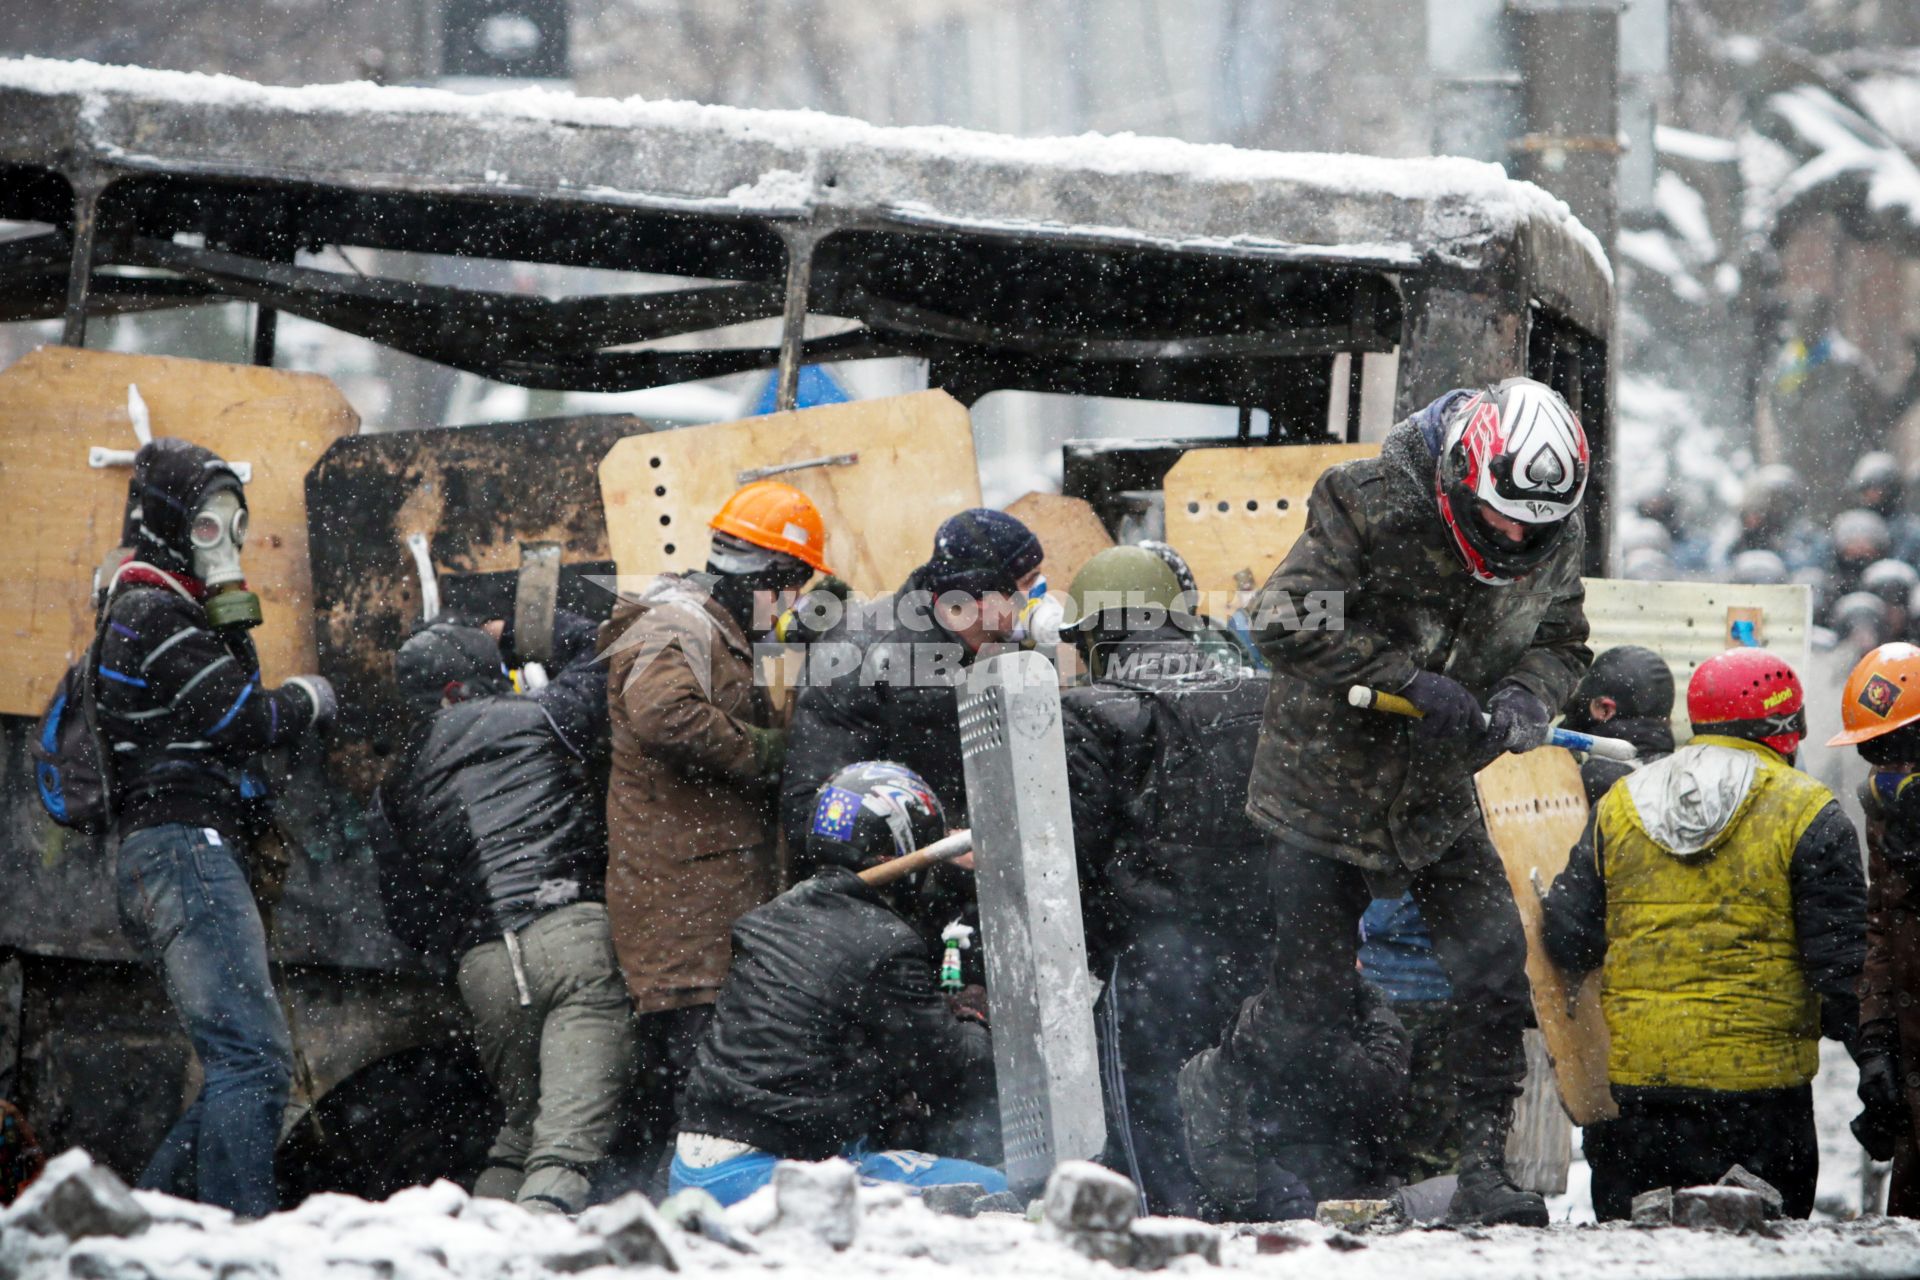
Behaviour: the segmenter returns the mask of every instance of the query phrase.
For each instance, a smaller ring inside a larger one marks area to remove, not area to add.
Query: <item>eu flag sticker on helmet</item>
[[[829,786],[822,789],[817,799],[811,829],[813,833],[828,839],[845,841],[851,837],[861,804],[861,795],[838,787]]]

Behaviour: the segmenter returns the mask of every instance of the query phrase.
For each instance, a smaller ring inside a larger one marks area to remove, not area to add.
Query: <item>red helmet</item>
[[[1742,738],[1762,743],[1784,756],[1792,756],[1806,732],[1803,685],[1792,667],[1778,656],[1757,648],[1734,648],[1710,658],[1695,670],[1688,685],[1687,708],[1695,732]]]
[[[1471,395],[1457,397],[1447,411],[1436,466],[1436,496],[1440,515],[1452,534],[1457,553],[1476,580],[1495,585],[1520,578],[1550,558],[1562,542],[1581,501],[1589,473],[1589,447],[1582,426],[1563,398],[1545,384],[1518,376]],[[1487,521],[1489,514],[1521,528],[1517,540],[1499,532]]]

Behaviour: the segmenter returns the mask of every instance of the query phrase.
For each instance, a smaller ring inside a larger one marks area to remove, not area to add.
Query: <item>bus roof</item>
[[[1357,271],[1398,277],[1438,268],[1490,273],[1596,335],[1608,331],[1611,274],[1601,246],[1558,199],[1487,164],[1451,158],[1399,159],[1266,152],[1127,135],[1025,139],[943,127],[883,127],[813,112],[752,110],[667,101],[593,99],[535,87],[480,95],[364,84],[274,88],[223,76],[24,58],[0,60],[0,172],[43,180],[0,182],[0,217],[71,224],[70,184],[95,174],[133,192],[127,221],[149,236],[196,230],[227,249],[279,233],[300,247],[336,243],[777,283],[794,239],[866,233],[857,246],[869,262],[893,236],[938,237],[1089,252]],[[613,225],[650,220],[682,230],[640,238]],[[877,293],[826,270],[825,293]],[[964,322],[932,326],[947,341],[967,338]],[[896,307],[896,330],[913,328],[914,307]],[[134,265],[177,266],[133,255],[113,259]]]

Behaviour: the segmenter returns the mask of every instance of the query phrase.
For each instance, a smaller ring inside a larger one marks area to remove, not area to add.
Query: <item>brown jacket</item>
[[[755,682],[750,642],[732,617],[682,578],[669,575],[637,597],[623,597],[601,632],[599,651],[608,658],[612,764],[608,795],[609,852],[607,901],[618,959],[640,1014],[713,1003],[728,968],[730,927],[738,917],[769,900],[777,889],[775,814],[777,778],[764,779],[750,728],[772,727],[772,702]]]
[[[1888,1213],[1906,1216],[1920,1213],[1920,1154],[1915,1151],[1913,1120],[1920,1119],[1920,885],[1916,884],[1915,862],[1908,829],[1889,834],[1889,820],[1905,816],[1890,814],[1868,785],[1860,789],[1866,820],[1869,873],[1867,904],[1867,953],[1860,982],[1860,1022],[1864,1034],[1884,1034],[1889,1025],[1895,1030],[1910,1127],[1897,1146]]]

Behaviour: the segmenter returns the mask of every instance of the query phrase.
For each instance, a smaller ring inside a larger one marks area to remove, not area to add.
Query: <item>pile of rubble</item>
[[[1673,1226],[1729,1231],[1746,1234],[1767,1234],[1769,1222],[1784,1217],[1784,1197],[1773,1185],[1736,1164],[1714,1185],[1676,1189],[1660,1188],[1636,1195],[1631,1204],[1632,1222],[1639,1227]]]
[[[385,1280],[521,1280],[542,1274],[573,1276],[605,1267],[703,1271],[794,1264],[825,1268],[833,1255],[848,1250],[967,1266],[997,1255],[1051,1250],[1056,1274],[1086,1269],[1088,1258],[1145,1271],[1190,1255],[1218,1265],[1223,1233],[1198,1222],[1141,1216],[1138,1190],[1125,1178],[1083,1161],[1061,1165],[1034,1206],[974,1186],[931,1189],[922,1197],[901,1186],[864,1186],[846,1161],[779,1164],[771,1185],[726,1210],[702,1191],[683,1192],[657,1207],[636,1192],[575,1217],[532,1214],[509,1203],[474,1198],[448,1182],[410,1189],[378,1204],[338,1195],[317,1195],[296,1209],[244,1224],[218,1209],[127,1188],[116,1175],[78,1150],[63,1154],[0,1218],[0,1280],[216,1280],[242,1274],[266,1280],[285,1275],[366,1275],[369,1265]]]

